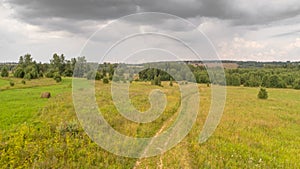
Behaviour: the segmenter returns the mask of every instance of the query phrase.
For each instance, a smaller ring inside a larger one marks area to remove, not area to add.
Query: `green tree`
[[[276,75],[272,75],[269,80],[269,87],[274,88],[286,88],[286,85],[284,81]]]
[[[76,61],[76,67],[74,69],[74,75],[72,76],[79,77],[84,77],[84,76],[87,72],[87,61],[85,57],[84,56],[82,57],[78,57]]]
[[[1,72],[1,76],[4,77],[8,77],[9,75],[8,69],[6,65],[2,67]]]
[[[226,77],[226,84],[230,86],[240,86],[241,84],[241,79],[239,75],[240,74],[235,73],[234,74],[230,75],[232,74],[227,74]]]
[[[63,75],[68,77],[72,77],[73,75],[72,62],[69,60],[67,60],[65,66],[64,72]]]
[[[293,88],[299,90],[300,88],[300,79],[296,79],[293,84]]]
[[[65,58],[63,54],[60,57],[59,55],[55,53],[53,56],[53,57],[50,61],[51,68],[56,72],[57,72],[61,75],[63,75],[63,74],[65,70],[66,65],[65,60]]]
[[[42,74],[42,72],[40,72],[40,69],[37,63],[34,61],[33,60],[30,54],[26,54],[23,58],[22,55],[19,60],[19,63],[14,72],[14,76],[20,78],[24,78],[29,79],[27,80],[39,78]]]
[[[33,62],[33,60],[30,54],[26,54],[24,57],[24,61],[23,65],[24,63],[24,68],[32,64]]]
[[[244,85],[248,87],[259,87],[261,84],[261,82],[260,78],[256,75],[252,73],[251,72],[248,76],[248,80],[247,78]]]

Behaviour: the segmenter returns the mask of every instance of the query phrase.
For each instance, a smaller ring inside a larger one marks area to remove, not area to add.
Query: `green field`
[[[201,99],[200,111],[196,123],[186,138],[174,148],[162,155],[143,159],[135,159],[116,156],[101,148],[88,137],[79,125],[72,102],[71,79],[63,79],[62,83],[57,84],[51,79],[44,79],[29,81],[24,86],[18,79],[9,79],[17,82],[14,87],[9,87],[9,80],[0,80],[0,105],[1,109],[0,116],[0,168],[7,168],[300,168],[300,91],[289,89],[267,89],[269,93],[269,100],[257,100],[258,88],[234,87],[227,87],[227,102],[221,122],[212,137],[206,143],[198,144],[199,135],[209,110],[211,94],[211,88],[204,85],[199,85]],[[177,116],[177,109],[179,108],[180,92],[177,85],[170,87],[167,82],[163,83],[163,87],[152,86],[145,82],[134,82],[130,87],[130,97],[134,106],[143,111],[149,109],[148,94],[154,89],[161,89],[167,96],[168,104],[163,114],[154,122],[147,124],[137,124],[122,117],[113,105],[110,93],[110,85],[96,82],[96,95],[99,108],[108,122],[121,133],[134,137],[150,137],[155,135],[162,129],[167,129]],[[51,92],[53,97],[49,99],[40,99],[41,92]]]
[[[59,94],[70,91],[72,89],[67,89],[68,86],[70,88],[71,79],[65,79],[64,82],[58,85],[53,85],[53,83],[49,83],[49,79],[44,79],[39,81],[39,83],[37,86],[37,80],[28,82],[26,85],[20,84],[13,87],[9,87],[4,90],[0,92],[0,99],[1,97],[0,105],[1,109],[0,120],[0,129],[5,131],[18,125],[24,122],[33,120],[35,115],[36,117],[48,101],[40,98],[41,92],[51,92],[54,97]],[[4,87],[6,85],[10,86],[9,85],[9,81],[1,80]],[[13,80],[18,82],[17,78]]]
[[[9,81],[2,79],[0,79],[0,87],[2,88],[9,85]]]

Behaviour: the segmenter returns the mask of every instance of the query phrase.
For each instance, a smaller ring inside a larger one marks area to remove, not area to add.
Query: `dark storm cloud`
[[[52,30],[65,30],[75,33],[87,31],[86,24],[93,24],[93,21],[102,21],[114,19],[130,14],[138,12],[159,12],[168,13],[185,18],[193,18],[201,16],[227,20],[231,20],[233,25],[245,25],[266,24],[275,21],[299,15],[300,13],[300,4],[297,0],[290,3],[281,3],[275,3],[275,1],[247,1],[225,0],[167,0],[163,1],[159,0],[6,0],[5,3],[9,5],[15,12],[15,16],[24,22],[43,27],[44,28]],[[160,22],[163,24],[174,24],[171,22]],[[144,22],[151,22],[151,20],[143,21]],[[171,25],[175,29],[176,25]]]

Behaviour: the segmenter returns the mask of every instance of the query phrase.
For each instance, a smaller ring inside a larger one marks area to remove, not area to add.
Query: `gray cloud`
[[[70,56],[77,56],[75,49],[80,49],[90,35],[104,25],[111,21],[127,15],[139,12],[156,12],[167,13],[187,19],[199,27],[212,41],[225,59],[237,59],[241,56],[260,60],[262,55],[274,56],[275,60],[281,56],[285,56],[289,58],[299,58],[299,50],[293,49],[293,53],[290,46],[298,46],[300,15],[300,2],[297,0],[250,0],[166,0],[162,1],[156,0],[3,0],[0,4],[0,20],[0,35],[4,35],[0,43],[0,48],[3,49],[5,55],[11,60],[12,56],[18,57],[20,55],[28,52],[36,55],[40,55],[40,59],[49,60],[42,55],[50,56],[54,52],[60,52]],[[196,44],[200,44],[195,36],[195,32],[185,24],[180,24],[181,20],[171,17],[152,17],[148,15],[147,17],[133,17],[118,23],[114,29],[108,30],[103,36],[99,37],[96,36],[90,40],[95,46],[94,52],[101,53],[107,43],[111,43],[116,41],[123,37],[124,32],[153,31],[160,29],[182,37],[189,42]],[[248,49],[247,46],[255,46],[256,43],[261,44],[266,48],[254,49]],[[239,45],[241,40],[245,45]],[[162,46],[157,40],[157,45]],[[240,40],[236,43],[236,39]]]
[[[15,17],[16,17],[24,22],[43,27],[44,28],[52,30],[66,30],[74,33],[83,32],[87,29],[86,25],[93,23],[93,21],[102,21],[114,19],[130,14],[142,11],[147,12],[161,12],[168,13],[185,18],[209,17],[227,20],[232,20],[232,24],[237,25],[246,25],[265,24],[291,17],[296,16],[300,14],[300,2],[292,0],[281,3],[275,3],[278,1],[252,1],[222,0],[218,1],[214,0],[188,0],[184,1],[178,0],[166,0],[164,1],[156,0],[74,0],[7,0],[4,2],[9,5],[15,12]],[[147,22],[151,22],[151,20],[147,20]]]
[[[277,34],[271,37],[275,37],[276,38],[277,37],[281,37],[290,36],[300,35],[300,30],[296,30],[296,31],[287,32],[285,33]],[[297,36],[299,37],[300,37],[300,36]]]

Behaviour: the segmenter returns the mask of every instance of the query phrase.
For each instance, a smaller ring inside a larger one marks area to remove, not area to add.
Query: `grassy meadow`
[[[88,137],[81,127],[77,119],[72,100],[72,79],[63,79],[62,83],[57,83],[52,79],[43,79],[27,81],[23,85],[19,79],[9,78],[11,79],[0,79],[0,168],[140,168],[300,168],[300,91],[291,89],[268,89],[269,99],[261,100],[257,98],[258,88],[236,87],[227,87],[227,101],[222,119],[214,134],[203,144],[198,144],[198,139],[210,107],[211,88],[206,85],[199,85],[200,99],[200,111],[195,125],[184,140],[165,154],[143,159],[126,158],[117,156],[101,148]],[[163,82],[163,87],[150,85],[150,82],[133,82],[130,86],[130,97],[134,106],[139,110],[144,111],[151,107],[147,97],[153,89],[160,89],[165,93],[168,101],[167,107],[161,116],[153,122],[148,124],[140,124],[129,121],[119,114],[112,101],[110,93],[110,84],[104,84],[100,81],[96,81],[96,96],[99,107],[105,118],[113,128],[122,133],[132,137],[153,137],[162,130],[166,130],[176,119],[180,105],[180,92],[176,83],[171,87],[168,82]],[[40,99],[41,92],[51,92],[52,97],[48,99]],[[10,81],[16,82],[14,88],[9,85]]]

